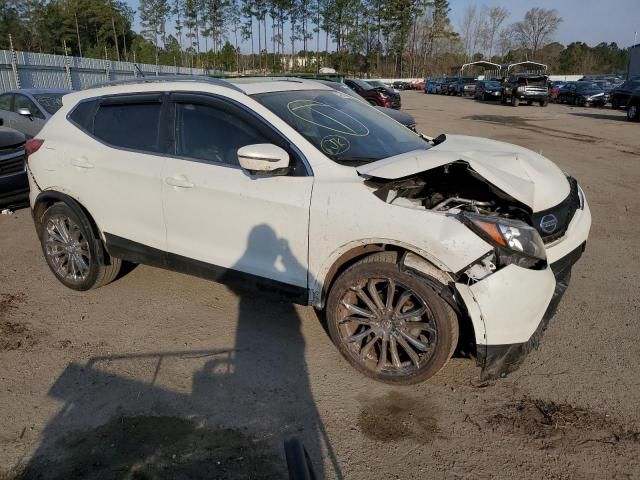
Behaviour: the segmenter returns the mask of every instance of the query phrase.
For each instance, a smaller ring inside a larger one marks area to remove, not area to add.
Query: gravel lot
[[[521,369],[505,379],[486,384],[478,381],[479,370],[470,359],[454,358],[440,374],[425,384],[400,388],[378,384],[359,375],[338,355],[312,308],[296,307],[199,279],[144,266],[134,269],[107,287],[85,293],[68,290],[54,279],[43,259],[27,208],[0,219],[0,478],[285,478],[282,439],[298,435],[308,448],[321,477],[353,479],[510,478],[640,478],[640,193],[640,125],[627,123],[623,112],[552,105],[514,108],[464,99],[404,92],[402,105],[417,118],[419,130],[431,135],[447,132],[484,136],[526,146],[551,158],[582,183],[595,219],[585,256],[574,270],[571,285],[538,350],[531,354]]]

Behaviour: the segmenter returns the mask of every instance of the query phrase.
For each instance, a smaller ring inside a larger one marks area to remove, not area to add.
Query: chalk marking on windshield
[[[328,130],[347,135],[362,137],[368,136],[370,132],[368,128],[358,120],[352,116],[346,113],[341,111],[330,105],[310,100],[306,100],[293,100],[287,104],[287,109],[296,117],[308,123]],[[346,131],[330,127],[313,121],[297,114],[296,111],[303,108],[307,108],[316,113],[334,122],[343,127]],[[348,117],[355,122],[356,125],[360,125],[365,131],[365,133],[359,133],[349,126],[330,116],[312,107],[327,107],[334,110],[339,113]],[[311,102],[297,106],[293,106],[293,104],[302,102]]]
[[[330,135],[323,138],[320,145],[323,152],[329,155],[338,155],[347,151],[350,149],[350,143],[347,138],[337,135]]]

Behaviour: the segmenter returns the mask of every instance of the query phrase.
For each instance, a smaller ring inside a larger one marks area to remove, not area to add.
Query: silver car
[[[62,96],[72,91],[65,89],[20,89],[8,91],[0,95],[0,125],[12,128],[21,132],[28,138],[34,137],[40,130],[45,123],[62,105]]]

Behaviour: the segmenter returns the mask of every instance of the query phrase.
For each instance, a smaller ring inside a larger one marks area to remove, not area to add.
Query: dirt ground
[[[517,372],[496,382],[480,383],[474,361],[455,357],[441,373],[425,384],[399,388],[379,384],[358,374],[339,356],[311,308],[297,307],[207,281],[144,266],[135,268],[107,287],[84,293],[72,291],[58,283],[45,265],[27,208],[0,218],[0,478],[108,479],[203,478],[256,479],[286,478],[282,440],[295,435],[304,442],[321,476],[333,479],[481,479],[485,478],[606,479],[640,479],[640,125],[625,122],[624,112],[553,105],[516,108],[405,91],[403,108],[415,116],[420,130],[433,136],[445,132],[484,136],[519,144],[543,153],[580,180],[592,209],[594,222],[587,250],[574,272],[571,285],[540,345]]]

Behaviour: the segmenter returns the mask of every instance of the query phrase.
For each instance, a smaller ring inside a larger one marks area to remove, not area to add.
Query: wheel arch
[[[107,255],[103,242],[103,237],[93,217],[86,207],[73,197],[67,194],[54,190],[44,190],[35,198],[32,214],[37,234],[40,239],[42,231],[41,219],[46,210],[56,203],[64,203],[70,208],[80,217],[86,219],[96,240],[96,251],[98,254],[98,261],[105,264],[107,259]]]
[[[449,306],[453,308],[457,317],[459,332],[459,337],[457,350],[464,356],[477,356],[477,343],[476,328],[464,301],[457,293],[455,286],[456,276],[441,262],[431,255],[414,246],[396,241],[377,239],[372,239],[350,243],[337,250],[331,258],[326,267],[321,270],[320,279],[310,279],[310,304],[318,309],[324,309],[329,291],[341,273],[366,256],[380,252],[393,251],[398,253],[398,262],[403,269],[409,270],[414,274],[423,278]],[[479,333],[484,334],[484,329],[482,325],[478,325]]]

